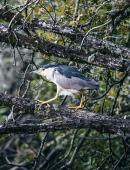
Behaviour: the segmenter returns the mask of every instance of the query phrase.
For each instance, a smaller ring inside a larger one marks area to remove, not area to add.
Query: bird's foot
[[[78,105],[80,106],[70,106],[67,108],[71,109],[80,110],[78,109],[83,109],[85,107],[82,105]]]
[[[48,101],[44,101],[38,100],[39,104],[41,105],[48,104],[50,102]]]
[[[37,110],[41,109],[41,108],[44,104],[48,105],[48,102],[46,101],[37,100],[38,103],[36,105],[36,109],[39,109]]]

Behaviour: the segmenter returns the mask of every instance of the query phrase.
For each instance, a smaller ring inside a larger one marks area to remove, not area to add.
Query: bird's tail
[[[98,90],[99,88],[99,83],[93,79],[89,81],[87,81],[87,84],[88,88],[94,90],[92,89]]]

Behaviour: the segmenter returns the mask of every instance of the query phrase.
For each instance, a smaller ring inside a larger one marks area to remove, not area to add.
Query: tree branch
[[[122,59],[122,56],[119,60],[119,57],[117,58],[106,55],[99,53],[98,52],[90,56],[89,55],[84,52],[86,51],[74,49],[60,45],[49,42],[39,38],[40,37],[33,37],[24,35],[13,31],[9,31],[6,26],[2,25],[0,25],[0,41],[3,42],[10,44],[11,43],[15,48],[15,46],[24,47],[31,49],[34,48],[41,52],[42,53],[49,55],[54,55],[61,58],[67,58],[73,61],[76,61],[82,63],[86,63],[107,68],[116,69],[122,71],[126,71],[130,64],[130,60],[128,59]]]
[[[97,50],[99,52],[105,53],[104,52],[106,51],[110,56],[115,58],[116,56],[119,60],[119,56],[121,56],[125,59],[129,59],[130,54],[130,50],[127,48],[121,45],[118,45],[106,40],[103,40],[97,37],[91,35],[87,35],[87,36],[84,41],[84,44],[83,44],[85,48]],[[47,31],[63,35],[69,38],[76,43],[81,44],[82,39],[84,38],[85,34],[80,32],[77,30],[73,28],[54,24],[48,23],[43,20],[40,20],[36,19],[32,21],[32,25],[30,25],[34,28],[39,28],[44,30]]]
[[[65,36],[69,38],[74,42],[80,45],[85,35],[85,33],[83,33],[74,28],[60,25],[56,24],[49,23],[43,20],[36,19],[32,20],[32,23],[24,23],[24,19],[21,14],[16,20],[15,25],[20,24],[20,25],[24,24],[24,30],[32,29],[33,30],[37,29],[42,29],[45,31],[51,32]],[[91,51],[91,49],[96,50],[97,53],[103,55],[109,54],[109,61],[112,57],[114,61],[115,57],[117,60],[126,59],[126,60],[129,59],[130,53],[130,52],[129,48],[123,47],[125,46],[115,44],[109,41],[100,39],[100,38],[91,35],[87,35],[84,41],[83,46],[89,51]],[[118,18],[121,17],[121,19],[129,15],[130,7],[129,5],[126,5],[123,9],[117,12],[118,13],[114,15],[114,19],[117,23]],[[10,21],[11,19],[15,14],[15,12],[10,11],[5,8],[1,8],[0,11],[0,18]],[[52,46],[57,45],[47,41],[45,41],[45,44],[48,42],[47,44]],[[63,58],[64,54],[62,54],[63,50],[64,49],[59,49],[62,50],[59,56]],[[45,53],[43,46],[44,44],[42,44],[42,46],[43,50],[38,49],[42,52],[44,51]],[[82,59],[79,54],[80,61],[82,61],[84,57],[83,55]],[[82,54],[85,55],[85,59],[88,54]],[[75,60],[77,60],[77,56],[75,56]],[[34,47],[35,47],[34,44],[30,44]],[[26,45],[24,42],[23,45]],[[99,58],[96,60],[99,60],[100,56]],[[67,48],[68,50],[70,49],[68,48]],[[51,51],[50,54],[52,54]],[[55,52],[54,55],[56,55]],[[72,58],[74,57],[73,55]],[[87,58],[85,61],[86,62]],[[94,64],[96,63],[91,63]]]
[[[109,132],[114,133],[119,135],[126,134],[130,134],[130,120],[125,119],[121,117],[121,118],[112,117],[110,116],[106,116],[85,110],[80,110],[76,111],[65,107],[59,107],[59,109],[54,109],[51,105],[49,106],[43,105],[43,107],[38,112],[42,111],[42,114],[48,114],[52,115],[56,117],[59,116],[59,112],[60,114],[60,119],[53,119],[50,115],[50,120],[49,118],[47,123],[47,121],[42,121],[44,122],[39,124],[35,123],[20,124],[16,125],[10,124],[6,126],[1,125],[0,128],[0,134],[17,133],[32,133],[48,131],[63,130],[85,128],[89,128],[94,129],[101,132]],[[15,109],[20,110],[26,111],[28,113],[33,113],[38,111],[34,108],[36,108],[37,102],[33,100],[26,98],[17,97],[8,95],[6,94],[0,93],[0,105],[9,106],[10,106],[14,105]]]

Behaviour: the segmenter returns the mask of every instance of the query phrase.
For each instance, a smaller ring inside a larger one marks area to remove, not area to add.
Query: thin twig
[[[40,162],[41,154],[46,140],[49,133],[50,132],[46,132],[41,141],[41,143],[38,153],[37,157],[34,164],[33,170],[37,170],[38,166]]]

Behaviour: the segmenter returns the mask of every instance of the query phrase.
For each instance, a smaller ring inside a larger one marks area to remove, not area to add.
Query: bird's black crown
[[[46,64],[39,67],[45,69],[50,68],[60,66],[57,64]]]

